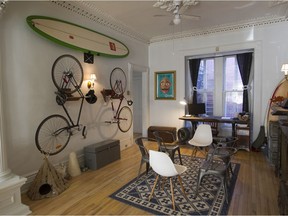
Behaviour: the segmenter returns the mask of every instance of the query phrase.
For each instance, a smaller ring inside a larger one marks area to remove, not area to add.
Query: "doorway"
[[[130,82],[129,81],[130,85],[127,89],[131,91],[131,95],[133,102],[133,135],[138,136],[147,136],[147,131],[149,123],[149,72],[148,67],[142,66],[137,65],[129,63],[128,66],[128,75]]]

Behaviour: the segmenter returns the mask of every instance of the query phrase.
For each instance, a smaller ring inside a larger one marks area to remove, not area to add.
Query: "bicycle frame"
[[[121,108],[122,100],[123,102],[124,96],[122,95],[120,95],[120,99],[119,97],[120,101],[118,107],[115,113],[114,103],[113,105],[113,100],[111,100],[111,104],[113,113],[114,114],[113,118],[119,120],[120,120],[118,116],[120,108]]]
[[[61,80],[63,81],[60,83],[61,89],[67,89],[67,87],[68,87],[70,83],[76,88],[76,87],[79,88],[79,86],[77,86],[77,83],[74,77],[72,72],[71,71],[65,72],[64,72]]]
[[[122,81],[120,80],[116,80],[116,81],[113,88],[114,89],[120,92],[124,92],[122,85]],[[124,97],[122,93],[121,96],[122,97]],[[123,98],[122,99],[123,101]]]
[[[69,71],[68,75],[64,73],[63,78],[62,77],[63,83],[60,85],[64,87],[64,82],[66,88],[69,84],[70,83],[76,88],[79,95],[80,95],[81,101],[80,107],[79,110],[77,119],[77,123],[75,124],[70,115],[67,109],[64,104],[66,103],[61,104],[71,124],[70,128],[73,128],[79,126],[80,117],[81,117],[82,110],[84,99],[85,98],[79,86],[76,84],[74,83],[77,83],[73,76],[74,75],[70,72]],[[68,77],[68,82],[66,79],[67,75]]]

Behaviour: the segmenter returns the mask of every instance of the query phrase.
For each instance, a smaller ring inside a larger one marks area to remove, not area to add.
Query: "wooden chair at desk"
[[[212,134],[213,137],[217,137],[219,133],[218,126],[218,122],[205,122],[205,124],[209,124],[211,126]]]
[[[202,122],[194,123],[193,127],[194,133],[195,133],[197,126],[201,124],[207,124],[211,126],[212,135],[213,137],[217,137],[219,133],[218,126],[218,122],[214,121],[216,122],[212,122],[208,121],[210,122],[206,121],[208,122]]]

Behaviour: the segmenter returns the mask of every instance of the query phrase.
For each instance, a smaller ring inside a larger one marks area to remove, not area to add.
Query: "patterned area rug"
[[[198,196],[194,198],[197,183],[198,169],[201,163],[205,159],[199,158],[193,159],[189,156],[183,155],[182,157],[183,165],[187,166],[188,170],[181,176],[187,196],[186,198],[183,194],[178,180],[174,187],[175,204],[176,208],[174,212],[172,205],[169,181],[165,182],[164,190],[156,186],[153,197],[149,203],[148,199],[155,180],[156,175],[151,168],[147,176],[144,172],[138,179],[134,179],[114,193],[110,197],[125,203],[144,210],[150,213],[158,215],[227,215],[229,207],[225,200],[224,190],[220,180],[216,177],[211,175],[207,175],[203,177],[198,193]],[[234,174],[230,180],[228,187],[228,199],[230,203],[240,167],[240,165],[232,163]],[[177,157],[174,163],[179,163]]]

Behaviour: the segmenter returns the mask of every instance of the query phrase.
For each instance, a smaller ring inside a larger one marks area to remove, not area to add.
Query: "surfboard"
[[[265,143],[269,140],[271,131],[270,130],[273,125],[270,125],[270,122],[275,122],[279,121],[279,115],[273,115],[274,112],[273,107],[275,105],[272,99],[277,100],[277,98],[288,98],[288,83],[284,77],[278,84],[274,90],[268,103],[267,104],[264,122],[263,125],[260,126],[260,130],[258,135],[256,139],[252,144],[252,148],[256,149],[257,150],[258,149]]]
[[[90,53],[98,56],[113,57],[117,58],[126,57],[129,53],[129,49],[121,42],[113,38],[90,29],[62,20],[50,17],[45,16],[31,15],[26,18],[26,21],[31,28],[36,32],[42,36],[56,43],[66,47],[86,53]]]

